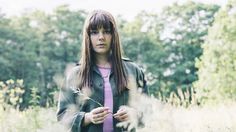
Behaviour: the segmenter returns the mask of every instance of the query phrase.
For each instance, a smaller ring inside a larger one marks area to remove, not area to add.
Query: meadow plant
[[[130,104],[137,111],[143,113],[142,120],[145,126],[141,127],[138,127],[137,132],[153,132],[151,131],[159,132],[232,132],[236,131],[236,104],[232,102],[231,103],[214,105],[203,106],[195,105],[189,105],[187,108],[183,105],[174,106],[170,103],[166,102],[162,102],[159,100],[151,96],[151,97],[143,94],[138,90],[132,89],[132,92]],[[130,122],[118,124],[125,127],[129,127]]]
[[[3,132],[56,132],[65,132],[66,130],[63,126],[56,121],[56,117],[55,113],[56,109],[54,108],[45,108],[35,107],[27,109],[23,111],[20,111],[13,108],[5,109],[5,110],[0,107],[0,131]]]
[[[23,101],[23,95],[25,91],[24,88],[23,80],[22,79],[18,79],[15,81],[11,79],[4,82],[2,81],[0,81],[0,101],[2,105],[2,107],[7,107],[9,105],[13,106],[15,108],[19,109],[20,106]]]
[[[40,101],[40,96],[38,94],[39,91],[38,90],[36,87],[32,87],[34,88],[31,88],[31,92],[30,97],[31,95],[31,100],[29,102],[31,106],[38,106]]]
[[[138,127],[137,132],[196,132],[232,132],[236,131],[236,103],[222,104],[212,106],[191,106],[187,108],[180,106],[172,106],[171,104],[162,102],[153,97],[146,96],[138,92],[134,96],[131,104],[138,112],[143,112],[142,121],[145,125],[142,127]],[[0,107],[0,132],[27,132],[31,131],[40,132],[66,132],[69,130],[56,121],[56,108],[39,108],[34,107],[23,111],[19,111],[13,108],[5,110]],[[125,122],[121,124],[118,124],[125,127],[130,127],[130,124],[124,124],[129,122]],[[77,112],[76,108],[70,108],[75,110]]]
[[[192,103],[187,107],[179,102],[182,100],[187,99],[189,95],[188,95],[182,91],[181,100],[178,95],[173,95],[173,99],[168,102],[163,102],[152,96],[148,96],[142,93],[140,89],[136,89],[132,82],[132,78],[129,82],[128,87],[131,91],[129,104],[133,109],[129,111],[133,113],[130,121],[124,122],[118,124],[119,127],[126,127],[131,128],[135,126],[137,127],[137,132],[205,132],[232,132],[236,131],[236,103],[230,102],[232,103],[213,105],[197,105]],[[69,129],[65,127],[65,122],[69,127],[73,120],[76,115],[77,117],[79,106],[73,104],[69,110],[64,115],[65,121],[62,126],[61,122],[57,122],[56,117],[56,107],[49,108],[33,107],[20,111],[12,107],[6,109],[3,107],[4,103],[0,103],[0,132],[27,132],[31,131],[40,132],[67,132]],[[89,91],[79,91],[77,94],[81,97],[77,99],[89,100]],[[0,82],[1,88],[1,93],[4,87],[6,91],[7,86],[15,84],[14,80],[7,83]],[[5,100],[5,95],[1,96],[2,102],[4,98]],[[181,92],[179,89],[179,95]]]

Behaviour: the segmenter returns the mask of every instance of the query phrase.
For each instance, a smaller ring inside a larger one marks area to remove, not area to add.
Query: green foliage
[[[235,1],[231,1],[226,8],[222,8],[218,13],[215,21],[213,26],[209,30],[209,35],[206,42],[203,46],[204,51],[202,57],[197,61],[196,65],[199,69],[198,75],[200,79],[194,84],[197,89],[200,97],[201,102],[206,103],[218,103],[224,101],[231,100],[229,99],[235,100],[236,98],[235,93],[236,95],[236,51],[236,44],[235,46],[236,40],[236,6]]]
[[[181,89],[185,92],[192,90],[192,83],[198,79],[196,74],[197,70],[195,66],[195,58],[198,58],[202,53],[201,45],[203,44],[208,32],[208,27],[210,27],[214,20],[214,14],[218,11],[219,7],[214,5],[207,5],[191,2],[187,2],[187,3],[180,5],[175,4],[164,9],[160,15],[141,12],[132,22],[122,23],[122,31],[121,29],[123,47],[127,56],[141,65],[142,65],[145,70],[151,94],[161,99],[169,98],[172,92],[178,94],[177,89]]]
[[[25,81],[25,91],[24,98],[23,107],[27,107],[30,103],[31,97],[31,92],[30,88],[36,87],[38,90],[38,95],[41,97],[38,103],[42,106],[46,106],[47,103],[50,106],[54,105],[53,102],[53,93],[58,90],[56,85],[53,81],[53,76],[58,73],[63,74],[66,64],[78,61],[78,54],[80,50],[81,34],[84,20],[86,12],[82,11],[70,11],[67,6],[60,6],[55,10],[53,14],[48,15],[41,11],[38,11],[27,13],[19,17],[13,17],[8,19],[3,16],[0,20],[0,63],[1,67],[0,74],[0,80],[5,81],[10,78],[14,79],[21,78]]]
[[[40,101],[40,96],[38,94],[38,89],[34,87],[32,88],[31,89],[31,98],[30,102],[29,102],[31,106],[38,106]]]
[[[219,7],[214,5],[206,5],[198,3],[188,2],[186,4],[180,5],[175,4],[163,10],[160,22],[162,26],[161,34],[160,38],[162,41],[163,49],[166,54],[165,58],[162,58],[164,64],[163,71],[161,77],[164,82],[165,87],[168,87],[168,92],[163,92],[168,94],[164,96],[167,96],[172,91],[177,92],[178,87],[179,88],[185,91],[190,90],[192,86],[192,82],[197,81],[197,74],[196,76],[197,69],[195,66],[195,58],[198,58],[202,53],[201,45],[204,43],[204,39],[208,33],[208,28],[214,20],[214,14],[218,11]]]
[[[214,21],[214,14],[218,11],[219,7],[215,5],[208,5],[192,2],[188,2],[181,5],[175,4],[166,8],[159,14],[154,14],[145,12],[141,12],[136,16],[134,20],[129,22],[123,19],[120,15],[117,20],[122,43],[126,56],[140,65],[144,70],[150,91],[154,96],[166,101],[175,93],[177,97],[181,100],[178,91],[180,88],[183,92],[192,91],[192,83],[198,79],[196,73],[198,69],[195,65],[195,59],[202,55],[202,50],[201,45],[203,44],[208,33],[208,29]],[[0,74],[0,80],[5,81],[9,79],[15,80],[19,78],[23,78],[25,85],[25,92],[23,95],[23,100],[21,107],[26,108],[30,105],[51,106],[55,105],[54,95],[58,90],[56,83],[53,79],[56,74],[63,75],[66,65],[70,63],[78,62],[78,57],[81,47],[83,23],[87,14],[84,10],[71,11],[68,6],[62,5],[55,9],[52,14],[47,14],[42,11],[37,11],[26,13],[18,17],[7,18],[0,14],[0,63],[1,67]],[[224,27],[225,32],[219,35],[228,36],[231,40],[233,37],[230,32],[235,32],[230,28],[235,28],[230,18],[231,27],[229,25]]]
[[[19,109],[20,106],[23,101],[23,95],[25,91],[24,88],[23,80],[17,80],[15,81],[11,79],[4,82],[0,81],[0,103],[1,103],[3,107],[8,107],[8,105],[10,105],[15,108],[18,109]]]

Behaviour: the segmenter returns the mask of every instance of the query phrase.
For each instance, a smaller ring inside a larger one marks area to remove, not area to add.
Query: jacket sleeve
[[[75,132],[81,132],[82,130],[82,125],[85,113],[86,112],[80,111],[79,104],[80,103],[77,98],[78,96],[77,92],[74,91],[76,85],[75,80],[75,71],[72,70],[70,74],[67,77],[65,83],[66,81],[66,85],[60,90],[59,100],[58,101],[57,120],[59,121],[69,129],[68,131]]]
[[[137,69],[137,74],[138,72],[137,77],[137,84],[140,89],[141,87],[142,92],[141,90],[142,94],[150,95],[149,94],[149,92],[146,81],[145,76],[142,69],[138,68]],[[142,127],[141,128],[145,126],[145,123],[143,121],[143,117],[144,113],[143,112],[139,112],[138,115],[138,127]]]
[[[138,68],[137,69],[137,74],[138,72],[137,76],[136,80],[137,78],[137,84],[140,89],[141,87],[142,93],[149,95],[149,92],[146,81],[145,76],[142,69]]]

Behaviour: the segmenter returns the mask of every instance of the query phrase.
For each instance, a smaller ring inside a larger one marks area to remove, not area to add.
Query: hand
[[[137,110],[136,110],[133,108],[126,106],[121,106],[119,110],[113,115],[115,119],[116,117],[116,119],[121,122],[117,124],[118,127],[122,127],[127,129],[129,131],[133,130],[132,129],[137,127],[138,125],[138,114]]]
[[[112,112],[110,112],[108,107],[99,107],[94,109],[90,112],[85,114],[84,120],[84,124],[85,126],[91,123],[96,124],[98,124],[103,123],[108,114],[110,113]]]
[[[121,122],[130,120],[130,118],[134,115],[136,115],[136,111],[132,108],[127,106],[121,106],[117,112],[118,113],[116,113],[113,115],[115,119],[116,118],[119,122],[120,120]]]

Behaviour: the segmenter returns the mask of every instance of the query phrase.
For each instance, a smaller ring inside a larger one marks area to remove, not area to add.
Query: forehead
[[[92,30],[97,30],[102,28],[105,29],[112,29],[112,24],[110,18],[105,14],[97,13],[93,15],[90,20],[89,25],[89,29]]]

